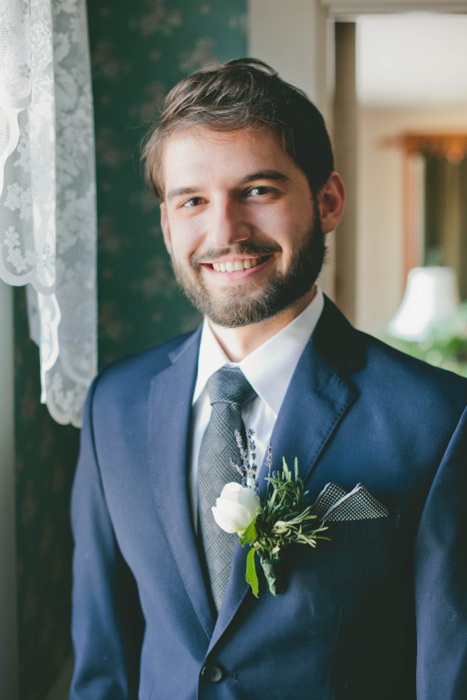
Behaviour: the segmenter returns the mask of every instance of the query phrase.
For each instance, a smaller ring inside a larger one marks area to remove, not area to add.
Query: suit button
[[[211,683],[218,683],[224,679],[225,675],[225,671],[221,665],[212,663],[208,663],[201,669],[201,676],[204,681]]]

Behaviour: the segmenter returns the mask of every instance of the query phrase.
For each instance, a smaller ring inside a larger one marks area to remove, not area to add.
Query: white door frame
[[[446,14],[467,14],[467,4],[465,0],[354,0],[321,0],[320,4],[326,7],[328,15],[335,18],[348,17],[353,17],[364,14],[387,14],[411,12],[436,12]]]
[[[414,11],[462,14],[467,14],[467,0],[286,0],[248,0],[248,27],[249,55],[264,60],[275,68],[283,78],[304,90],[325,116],[328,125],[332,128],[332,103],[334,83],[334,39],[333,24],[335,20],[351,21],[360,15],[405,13]],[[328,261],[322,277],[322,286],[331,297],[335,298],[335,245],[332,236],[328,248]]]
[[[416,11],[461,14],[467,14],[467,0],[286,0],[248,0],[248,32],[249,54],[273,65],[285,79],[302,88],[325,114],[329,116],[329,98],[333,85],[333,70],[332,59],[333,39],[330,26],[334,20],[353,20],[359,15],[407,13]]]

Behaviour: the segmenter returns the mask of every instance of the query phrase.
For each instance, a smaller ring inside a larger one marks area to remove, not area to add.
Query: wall
[[[382,145],[383,140],[400,135],[408,131],[464,131],[467,123],[467,108],[458,107],[447,110],[422,108],[414,109],[361,108],[359,117],[358,186],[359,195],[358,212],[357,291],[357,326],[370,332],[380,332],[396,312],[401,301],[405,283],[403,276],[403,222],[402,151],[397,148]]]
[[[103,0],[88,0],[95,109],[99,221],[99,344],[100,366],[196,326],[198,318],[175,285],[160,233],[158,207],[144,185],[138,160],[138,145],[150,121],[156,116],[161,97],[180,78],[208,62],[244,56],[247,52],[245,30],[246,0],[203,1],[197,0],[145,0],[117,4]],[[16,487],[17,523],[18,622],[21,700],[42,700],[59,697],[71,652],[69,627],[71,579],[70,568],[72,546],[69,524],[69,497],[78,447],[79,431],[55,424],[39,401],[39,373],[37,348],[29,341],[23,288],[14,291],[15,359]],[[14,700],[7,694],[0,693],[1,700]]]
[[[199,317],[182,295],[174,281],[168,256],[165,251],[159,223],[159,207],[143,183],[139,161],[139,145],[148,127],[157,115],[157,108],[163,96],[181,78],[208,63],[228,60],[246,54],[245,16],[246,4],[244,0],[228,0],[221,3],[198,0],[143,0],[120,7],[118,12],[112,12],[112,5],[92,0],[89,4],[89,15],[95,107],[99,219],[99,238],[100,358],[101,366],[123,355],[143,349],[194,327],[199,321]]]
[[[49,687],[70,654],[69,618],[70,614],[71,558],[71,539],[69,523],[69,496],[78,447],[79,432],[70,426],[60,426],[52,420],[46,408],[39,403],[40,391],[38,349],[29,339],[24,288],[14,290],[15,362],[15,401],[17,577],[19,674],[21,700],[44,700]]]

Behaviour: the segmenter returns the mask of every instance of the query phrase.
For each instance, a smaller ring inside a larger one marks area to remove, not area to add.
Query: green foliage
[[[247,555],[246,572],[246,581],[251,587],[253,593],[257,598],[259,594],[259,582],[256,570],[255,562],[255,558],[256,550],[253,548],[251,548]]]
[[[255,517],[248,526],[243,532],[240,536],[240,543],[242,547],[246,544],[253,544],[257,537],[257,533],[255,525],[256,523],[257,517]]]
[[[304,491],[304,485],[298,471],[298,463],[295,458],[293,475],[284,458],[282,471],[268,476],[267,480],[270,487],[266,498],[255,521],[255,527],[257,535],[254,545],[261,559],[272,560],[277,559],[282,549],[292,543],[303,544],[315,547],[318,539],[329,539],[320,533],[328,529],[323,523],[317,521],[317,516],[312,513],[311,505],[306,505],[304,500],[308,492]]]

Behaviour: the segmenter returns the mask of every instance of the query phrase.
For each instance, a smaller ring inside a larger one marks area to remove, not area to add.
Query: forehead
[[[162,169],[162,182],[165,192],[172,187],[180,185],[182,180],[191,185],[222,180],[236,181],[261,170],[279,170],[289,177],[296,171],[303,175],[301,171],[284,150],[275,131],[269,128],[243,129],[237,131],[223,132],[211,130],[204,127],[191,127],[167,136],[163,144],[161,161]]]

